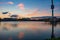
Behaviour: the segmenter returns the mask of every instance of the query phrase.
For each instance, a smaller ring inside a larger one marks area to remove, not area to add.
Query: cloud
[[[0,4],[3,4],[3,2],[0,2]]]
[[[21,3],[17,5],[19,6],[18,7],[22,10],[24,10],[24,5],[25,4]]]
[[[0,2],[0,4],[13,4],[15,3],[11,1],[9,2]]]
[[[25,15],[28,17],[32,17],[43,16],[52,16],[52,13],[46,10],[40,11],[37,9],[36,9],[31,13]],[[60,13],[54,13],[54,16],[60,16]]]
[[[7,4],[15,4],[12,2],[7,2]]]
[[[51,16],[51,13],[47,12],[46,10],[42,11],[40,11],[37,9],[35,9],[32,13],[25,15],[29,17],[36,16]]]
[[[55,13],[54,15],[56,16],[60,16],[60,13]]]
[[[44,14],[41,12],[39,12],[41,11],[37,8],[33,9],[28,9],[26,10],[25,8],[23,12],[27,14],[22,14],[23,17],[28,17],[37,16],[42,16]],[[43,12],[46,13],[44,10]],[[45,13],[45,15],[46,15],[46,14]],[[42,15],[41,15],[41,14],[42,14]]]
[[[39,9],[37,8],[33,10],[33,13],[38,13],[39,11]]]

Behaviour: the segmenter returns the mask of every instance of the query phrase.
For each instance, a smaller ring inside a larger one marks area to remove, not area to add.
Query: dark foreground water
[[[20,22],[0,22],[0,40],[44,40],[50,38],[51,38],[52,27],[50,23],[48,22],[40,22],[26,21],[22,21]],[[54,33],[55,37],[60,37],[60,23],[56,24],[58,25],[55,25],[54,29]]]

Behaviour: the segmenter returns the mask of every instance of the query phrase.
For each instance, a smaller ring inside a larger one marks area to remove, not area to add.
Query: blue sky
[[[41,13],[40,15],[39,13],[40,17],[42,13],[44,15],[44,12],[52,14],[51,13],[51,9],[50,8],[51,4],[51,0],[0,0],[0,12],[7,12],[5,11],[12,12],[14,14],[28,14],[29,15],[30,13],[30,16],[36,11],[35,17],[37,13],[37,17],[38,15],[37,11],[38,12]],[[60,14],[60,0],[54,0],[55,10],[54,14],[55,12],[57,15]],[[46,14],[46,16],[47,16],[47,15]]]

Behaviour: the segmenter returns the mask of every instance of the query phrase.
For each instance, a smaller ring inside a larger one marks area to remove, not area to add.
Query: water
[[[19,22],[15,21],[17,22],[0,22],[0,40],[44,40],[50,38],[51,38],[51,33],[52,35],[51,31],[52,33],[52,27],[50,23],[48,22],[43,22],[35,21],[37,22],[31,21],[19,21],[21,22],[17,21]],[[56,24],[58,25],[55,25],[54,29],[54,33],[55,37],[60,37],[60,23]]]

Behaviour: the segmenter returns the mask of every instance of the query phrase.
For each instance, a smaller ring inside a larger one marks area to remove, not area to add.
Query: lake
[[[44,40],[50,38],[51,38],[52,32],[52,26],[49,22],[45,22],[33,21],[19,21],[11,22],[13,21],[9,22],[0,22],[0,40]],[[57,37],[55,38],[60,37],[60,23],[57,23],[54,27],[54,36]]]

